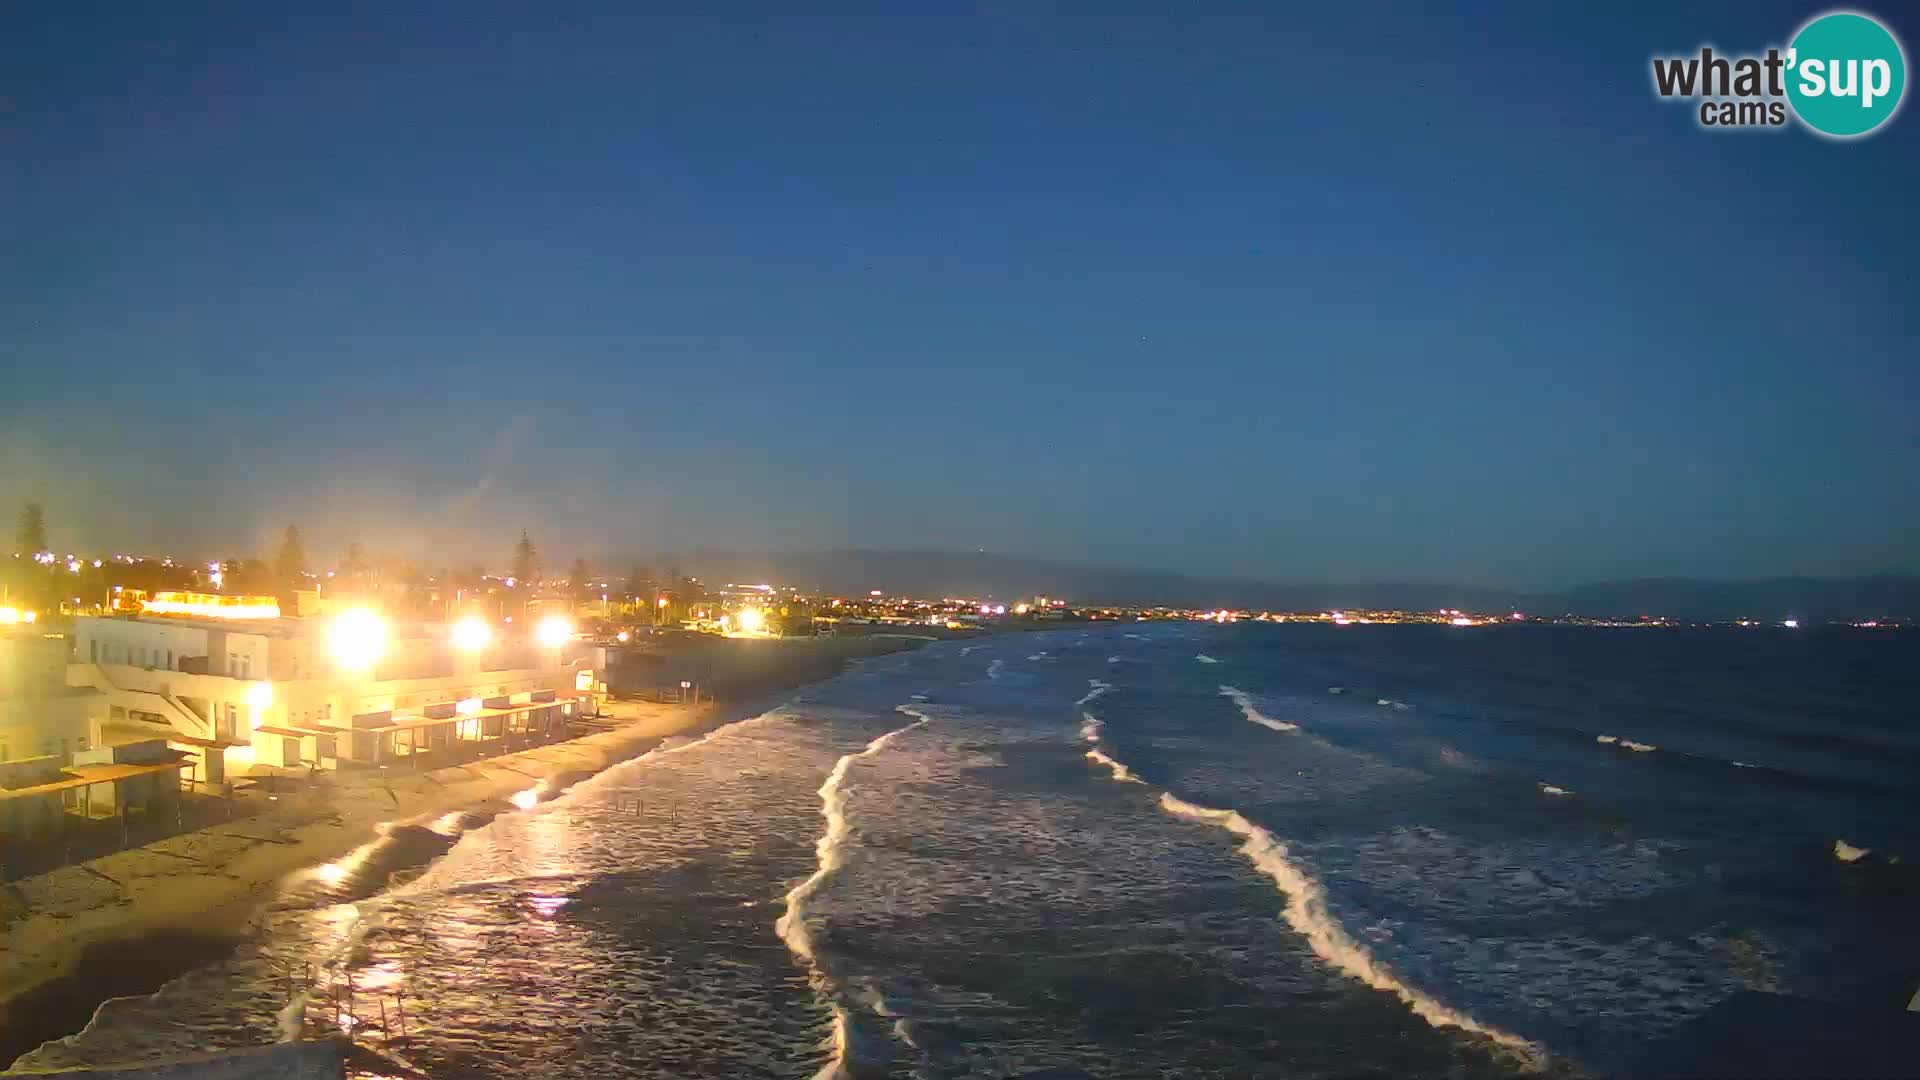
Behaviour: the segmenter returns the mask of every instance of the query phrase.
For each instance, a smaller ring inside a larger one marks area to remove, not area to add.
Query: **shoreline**
[[[926,645],[924,640],[866,637],[765,642],[729,651],[719,702],[697,705],[620,701],[606,706],[619,727],[424,773],[329,774],[325,789],[289,796],[256,814],[11,883],[0,902],[28,908],[0,933],[0,1075],[23,1053],[84,1028],[100,1004],[111,998],[147,994],[188,971],[218,962],[251,932],[262,909],[300,872],[343,859],[383,841],[389,829],[499,802],[533,791],[540,797],[645,754],[669,737],[699,734],[767,710],[782,696],[837,675],[858,660]]]

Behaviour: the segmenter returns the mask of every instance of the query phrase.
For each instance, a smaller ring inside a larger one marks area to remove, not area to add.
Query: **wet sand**
[[[646,752],[668,736],[690,734],[752,713],[751,697],[790,690],[838,673],[852,660],[923,644],[903,637],[736,642],[700,647],[702,681],[721,701],[697,706],[625,701],[606,706],[617,728],[428,773],[348,772],[328,774],[313,792],[282,794],[272,807],[238,820],[16,882],[0,903],[0,1067],[43,1042],[81,1029],[104,998],[148,993],[191,968],[215,962],[251,929],[251,918],[292,873],[338,860],[346,863],[393,825],[422,824],[450,812],[499,802],[534,789],[564,785]]]

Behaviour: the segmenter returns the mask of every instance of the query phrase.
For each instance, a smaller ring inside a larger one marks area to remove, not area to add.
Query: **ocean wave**
[[[1639,742],[1610,734],[1602,734],[1596,737],[1596,741],[1603,744],[1613,744],[1632,751],[1644,753],[1660,749],[1657,745]]]
[[[1116,665],[1123,662],[1123,657],[1116,655],[1108,657],[1106,662],[1110,665]]]
[[[1042,651],[1037,653],[1028,655],[1026,660],[1033,661],[1039,661],[1051,658],[1049,652]]]
[[[1005,664],[1005,660],[996,658],[990,662],[986,673],[988,678],[998,680],[1004,670]]]
[[[1103,752],[1097,746],[1086,751],[1086,757],[1109,768],[1115,781],[1126,783],[1141,784],[1146,783],[1130,771],[1127,766]]]
[[[1217,659],[1205,654],[1196,654],[1195,659],[1199,662],[1205,664],[1217,664],[1221,662]]]
[[[1315,954],[1334,968],[1372,988],[1393,993],[1417,1015],[1434,1027],[1453,1027],[1479,1034],[1528,1058],[1535,1065],[1545,1064],[1546,1052],[1532,1042],[1484,1024],[1403,982],[1350,936],[1327,909],[1323,886],[1288,859],[1287,849],[1273,835],[1235,811],[1200,806],[1163,791],[1159,803],[1168,814],[1221,827],[1242,839],[1241,854],[1272,880],[1288,899],[1282,915],[1296,932],[1305,937]]]
[[[1552,796],[1568,796],[1574,794],[1567,789],[1543,781],[1538,784],[1541,793]]]
[[[1260,712],[1246,693],[1232,686],[1220,685],[1219,694],[1232,700],[1238,705],[1244,716],[1249,721],[1279,732],[1296,732],[1300,730],[1296,724],[1275,719]]]
[[[878,754],[898,735],[928,723],[932,717],[906,704],[896,707],[903,714],[916,717],[914,722],[876,737],[861,750],[839,758],[818,791],[826,827],[816,844],[816,871],[787,893],[785,911],[775,922],[775,933],[796,957],[807,964],[817,987],[831,996],[832,984],[819,958],[811,929],[806,924],[806,905],[846,860],[846,842],[851,830],[846,814],[845,779],[856,760]],[[849,1041],[849,1018],[846,1008],[836,1000],[832,1001],[831,1057],[816,1074],[816,1080],[827,1080],[844,1075]]]
[[[1835,858],[1844,863],[1854,863],[1872,854],[1872,850],[1853,846],[1843,839],[1836,839],[1833,848]]]
[[[1387,707],[1393,704],[1392,700],[1385,698],[1378,698],[1375,704],[1380,707]]]
[[[1123,763],[1105,753],[1099,746],[1105,724],[1088,709],[1082,708],[1081,738],[1090,745],[1084,756],[1107,767],[1115,781],[1139,784],[1145,783]],[[1080,701],[1084,705],[1110,688],[1098,680],[1090,680],[1096,688]]]
[[[1336,695],[1344,693],[1346,689],[1344,686],[1332,686],[1328,688],[1328,693],[1331,694]]]
[[[1089,679],[1090,691],[1074,703],[1083,707],[1108,692],[1113,688],[1111,684],[1099,679]]]

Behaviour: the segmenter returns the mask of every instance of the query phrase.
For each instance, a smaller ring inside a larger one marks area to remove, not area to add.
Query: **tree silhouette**
[[[38,502],[28,502],[19,513],[17,537],[19,546],[22,552],[28,555],[36,554],[49,549],[47,538],[45,517],[43,507]]]
[[[274,574],[284,586],[290,588],[297,584],[306,569],[306,556],[297,527],[290,524],[285,531],[273,565]]]
[[[530,586],[538,574],[539,566],[537,551],[526,530],[523,529],[513,551],[510,574],[521,585]]]

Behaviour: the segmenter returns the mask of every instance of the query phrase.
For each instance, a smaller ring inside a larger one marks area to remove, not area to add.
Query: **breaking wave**
[[[1163,791],[1159,801],[1163,810],[1175,816],[1211,824],[1242,838],[1241,855],[1273,880],[1288,899],[1282,914],[1292,928],[1306,938],[1315,954],[1339,971],[1375,989],[1393,993],[1415,1013],[1434,1027],[1455,1027],[1481,1035],[1524,1056],[1537,1064],[1545,1062],[1545,1051],[1525,1039],[1488,1026],[1400,981],[1395,975],[1349,935],[1327,910],[1324,888],[1289,860],[1287,850],[1273,835],[1235,811],[1202,807]]]
[[[1610,734],[1602,734],[1596,737],[1597,742],[1603,744],[1614,744],[1635,752],[1650,752],[1658,749],[1657,745],[1639,742]]]
[[[1112,689],[1112,685],[1102,680],[1096,679],[1089,679],[1090,691],[1085,695],[1076,701],[1077,705],[1084,706],[1089,704]]]
[[[851,830],[847,820],[844,783],[850,769],[858,759],[878,754],[898,735],[929,723],[930,716],[903,704],[896,711],[917,718],[914,722],[876,737],[861,750],[840,757],[818,791],[826,827],[816,844],[817,869],[787,893],[785,912],[775,921],[775,932],[794,955],[809,967],[815,987],[830,996],[833,989],[831,979],[819,961],[811,931],[806,922],[806,904],[844,863],[846,842]],[[816,1080],[829,1080],[846,1075],[845,1063],[849,1044],[849,1019],[845,1009],[837,1000],[833,1002],[832,1057],[816,1074]]]
[[[1221,662],[1217,659],[1205,654],[1197,654],[1195,658],[1198,662],[1205,664],[1217,664]]]
[[[1236,703],[1247,720],[1275,731],[1284,732],[1296,732],[1300,730],[1296,724],[1275,719],[1260,712],[1246,693],[1232,686],[1220,685],[1219,694],[1232,700]]]

